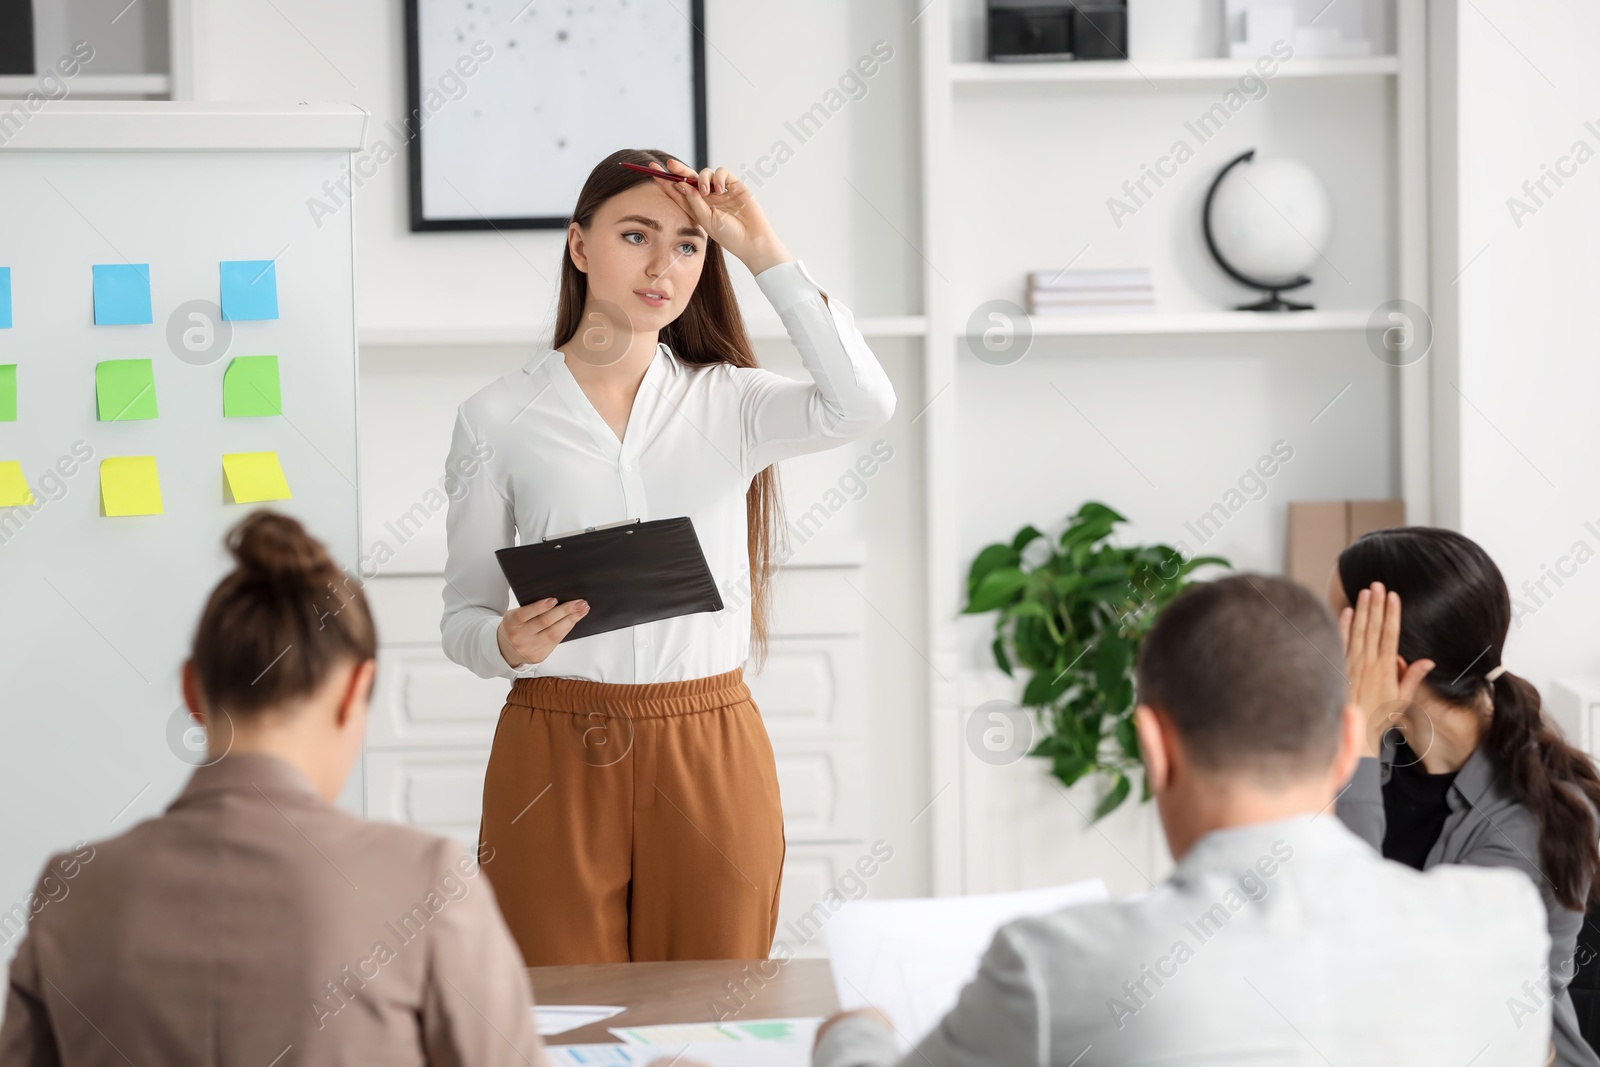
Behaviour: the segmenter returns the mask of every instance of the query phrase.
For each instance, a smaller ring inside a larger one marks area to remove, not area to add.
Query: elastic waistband
[[[639,684],[597,682],[592,680],[566,677],[525,677],[516,679],[507,699],[509,703],[547,711],[569,712],[635,719],[672,716],[709,711],[750,700],[750,692],[742,676],[742,667],[721,674],[682,681]]]

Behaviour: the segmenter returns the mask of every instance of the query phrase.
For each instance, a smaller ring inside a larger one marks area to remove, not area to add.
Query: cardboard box
[[[1285,575],[1322,595],[1326,592],[1331,572],[1341,551],[1354,540],[1371,530],[1405,525],[1404,502],[1398,499],[1381,500],[1307,501],[1289,502]]]

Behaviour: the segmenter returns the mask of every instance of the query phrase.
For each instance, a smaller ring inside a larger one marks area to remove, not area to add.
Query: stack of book
[[[1127,312],[1154,312],[1156,307],[1149,269],[1131,268],[1106,270],[1038,270],[1030,272],[1026,296],[1028,310],[1031,315],[1122,313]]]

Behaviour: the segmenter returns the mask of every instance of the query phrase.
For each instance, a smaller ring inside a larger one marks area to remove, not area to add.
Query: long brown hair
[[[683,312],[660,331],[658,340],[666,343],[676,359],[690,367],[725,363],[740,367],[758,367],[720,246],[708,237],[700,279]],[[774,464],[758,472],[747,491],[747,549],[750,574],[751,642],[757,667],[765,660],[771,603],[771,581],[783,528],[777,469]],[[665,167],[672,155],[659,149],[624,149],[612,153],[595,166],[582,188],[570,219],[587,231],[600,204],[634,186],[658,180],[619,165],[624,162],[647,166],[653,162]],[[578,334],[588,292],[587,275],[576,267],[568,245],[564,244],[557,312],[551,347],[559,348]]]
[[[294,518],[264,508],[249,514],[225,535],[225,544],[237,565],[214,589],[196,626],[191,655],[199,688],[212,707],[231,715],[246,715],[307,696],[319,689],[336,666],[375,658],[377,641],[374,623],[359,584],[349,581],[325,550]]]
[[[1600,777],[1588,755],[1567,742],[1542,713],[1540,694],[1532,684],[1507,670],[1491,681],[1485,676],[1499,664],[1512,617],[1508,588],[1498,567],[1479,545],[1455,531],[1429,527],[1402,527],[1369,532],[1347,547],[1338,559],[1338,575],[1349,603],[1375,580],[1401,596],[1402,624],[1398,652],[1408,663],[1424,657],[1437,664],[1421,682],[1447,704],[1476,708],[1486,693],[1493,707],[1483,742],[1498,772],[1506,774],[1513,795],[1535,816],[1540,828],[1539,866],[1557,901],[1569,909],[1582,910],[1600,884],[1600,844],[1593,807],[1600,810]]]

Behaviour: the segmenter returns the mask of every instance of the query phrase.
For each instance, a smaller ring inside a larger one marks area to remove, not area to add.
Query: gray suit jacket
[[[1584,914],[1556,903],[1550,883],[1539,870],[1539,827],[1535,816],[1513,797],[1507,782],[1481,744],[1459,770],[1446,797],[1450,812],[1424,866],[1426,870],[1442,864],[1516,868],[1529,876],[1540,891],[1547,910],[1550,949],[1548,969],[1558,1067],[1600,1067],[1600,1058],[1581,1036],[1568,987],[1576,971],[1576,938],[1583,925]],[[1336,804],[1337,815],[1348,827],[1380,851],[1387,827],[1381,787],[1388,781],[1396,746],[1393,739],[1386,735],[1380,758],[1360,760],[1356,773]]]
[[[3,1067],[247,1064],[257,1067],[349,1064],[541,1066],[546,1061],[532,1014],[527,971],[497,908],[490,886],[458,844],[398,825],[366,822],[325,803],[299,769],[271,755],[237,754],[197,770],[163,816],[142,822],[120,836],[53,857],[40,879],[39,906],[13,958],[0,1046]]]
[[[846,1018],[829,1030],[814,1053],[817,1067],[899,1063],[905,1067],[1232,1065],[1535,1067],[1545,1062],[1549,1044],[1549,1003],[1513,1017],[1506,1003],[1529,980],[1541,980],[1548,944],[1540,897],[1526,878],[1512,872],[1448,866],[1425,874],[1379,857],[1329,813],[1212,832],[1195,844],[1164,883],[1134,897],[1013,921],[1000,929],[956,1007],[903,1059],[888,1032],[868,1019]]]

